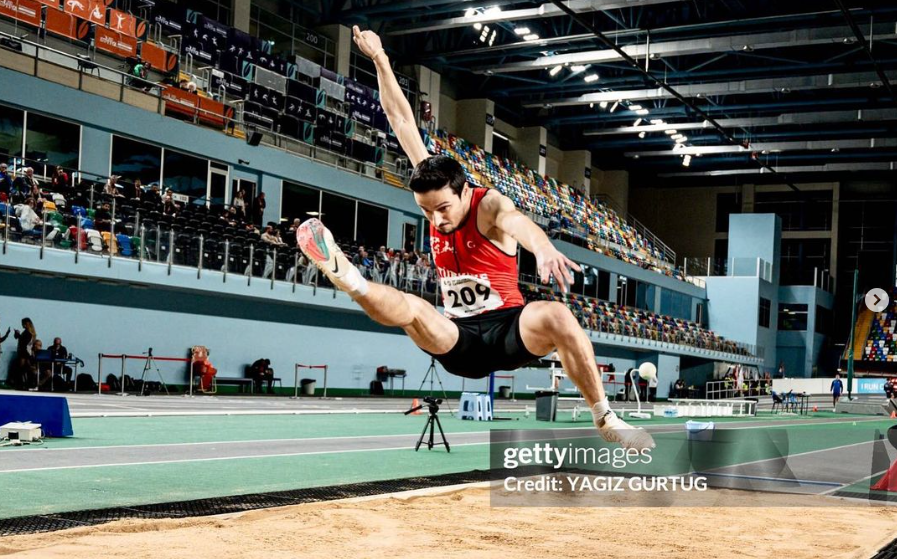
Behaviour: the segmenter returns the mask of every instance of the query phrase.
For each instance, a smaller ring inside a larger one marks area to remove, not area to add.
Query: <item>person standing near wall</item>
[[[0,337],[0,365],[1,367],[3,362],[2,357],[3,352],[2,347],[2,343],[6,341],[9,336],[11,331],[11,327],[8,327],[6,333]],[[9,382],[9,371],[12,369],[8,369],[6,379],[8,385]]]
[[[28,388],[29,381],[36,370],[34,365],[33,348],[33,344],[37,337],[35,328],[31,319],[26,317],[21,320],[23,331],[15,330],[14,335],[17,342],[17,351],[15,367],[15,375],[11,383],[13,388],[21,390]]]

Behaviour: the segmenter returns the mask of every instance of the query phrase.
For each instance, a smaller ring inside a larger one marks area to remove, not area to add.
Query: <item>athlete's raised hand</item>
[[[553,276],[561,287],[562,292],[566,293],[573,282],[573,276],[570,270],[581,271],[581,267],[561,253],[550,242],[534,252],[536,260],[538,273],[543,284],[548,284],[550,276]]]
[[[361,31],[358,25],[353,25],[353,39],[355,43],[362,52],[365,55],[372,58],[379,52],[383,50],[381,39],[375,32],[369,30]]]

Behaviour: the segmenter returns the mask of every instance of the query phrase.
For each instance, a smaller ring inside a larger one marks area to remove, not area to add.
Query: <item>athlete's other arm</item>
[[[554,276],[563,292],[567,292],[569,287],[574,281],[568,267],[581,272],[580,266],[568,258],[555,248],[544,231],[516,208],[511,200],[497,191],[490,191],[482,200],[479,207],[485,221],[484,225],[490,230],[494,228],[503,234],[512,237],[524,248],[535,255],[538,273],[543,284],[547,284],[550,276]]]
[[[413,110],[401,89],[390,66],[388,58],[382,46],[381,40],[377,34],[368,30],[362,32],[356,24],[353,28],[353,40],[362,52],[373,60],[377,72],[381,104],[385,112],[389,122],[401,146],[410,159],[412,165],[416,165],[429,156],[418,129]]]

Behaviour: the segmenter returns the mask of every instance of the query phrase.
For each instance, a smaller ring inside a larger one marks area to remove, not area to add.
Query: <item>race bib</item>
[[[488,279],[469,275],[460,275],[451,277],[442,277],[440,283],[443,294],[443,300],[446,315],[455,318],[474,316],[483,312],[500,308],[504,303],[499,293],[492,288]]]

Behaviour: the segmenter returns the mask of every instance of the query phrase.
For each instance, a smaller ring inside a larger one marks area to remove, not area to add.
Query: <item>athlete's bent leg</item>
[[[520,331],[522,340],[528,351],[536,355],[545,355],[557,348],[565,374],[577,387],[592,410],[595,423],[602,437],[607,441],[618,442],[629,448],[653,448],[655,442],[645,430],[631,427],[620,419],[610,410],[595,358],[594,350],[591,342],[570,310],[563,303],[542,301],[528,304],[520,316]]]
[[[459,331],[455,324],[437,312],[434,307],[422,299],[385,285],[367,282],[355,266],[350,263],[334,241],[330,232],[318,219],[310,219],[303,223],[297,231],[297,242],[303,252],[331,281],[336,287],[348,293],[365,311],[371,319],[383,325],[402,328],[420,349],[437,355],[449,352],[458,341]]]

